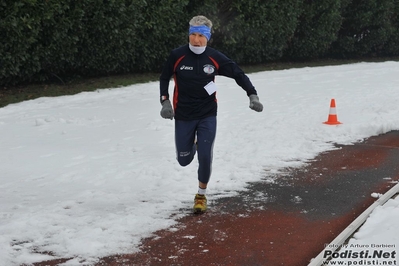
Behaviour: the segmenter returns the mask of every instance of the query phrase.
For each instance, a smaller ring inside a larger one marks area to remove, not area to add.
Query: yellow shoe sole
[[[205,208],[205,210],[199,207],[200,208],[194,208],[194,214],[201,214],[206,212],[207,211]]]

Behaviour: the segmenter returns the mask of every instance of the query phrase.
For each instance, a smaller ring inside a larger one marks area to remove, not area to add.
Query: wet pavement
[[[399,179],[399,131],[393,131],[386,134],[370,138],[360,143],[344,146],[337,146],[338,149],[321,154],[304,167],[299,169],[287,169],[286,173],[278,176],[275,183],[265,180],[249,184],[248,189],[237,196],[215,200],[210,199],[209,211],[202,215],[193,215],[189,214],[178,220],[178,224],[173,228],[156,232],[155,236],[142,241],[141,252],[104,258],[96,265],[223,265],[236,266],[276,265],[305,266],[330,242],[358,216],[376,200],[369,195],[374,192],[385,194]],[[49,262],[34,265],[57,265]]]

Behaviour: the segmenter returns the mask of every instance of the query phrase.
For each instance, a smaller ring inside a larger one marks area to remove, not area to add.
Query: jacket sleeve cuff
[[[169,97],[164,95],[162,95],[161,97],[160,95],[160,100],[161,104],[165,101],[169,99]]]

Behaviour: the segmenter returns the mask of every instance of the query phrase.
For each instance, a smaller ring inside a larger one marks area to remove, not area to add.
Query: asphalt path
[[[377,199],[370,196],[374,192],[384,194],[399,180],[399,131],[393,131],[352,145],[337,146],[337,149],[320,154],[305,166],[298,169],[289,169],[275,178],[275,182],[264,180],[249,184],[247,190],[233,197],[214,200],[209,197],[209,211],[202,215],[190,215],[187,210],[180,210],[188,214],[180,218],[176,227],[156,232],[155,236],[142,241],[141,252],[104,258],[96,265],[220,265],[239,266],[273,265],[305,266],[354,220]],[[49,262],[34,265],[57,265]]]

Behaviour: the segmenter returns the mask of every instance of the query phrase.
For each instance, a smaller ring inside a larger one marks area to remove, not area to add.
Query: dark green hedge
[[[397,6],[399,5],[398,1],[392,0],[354,0],[349,2],[342,10],[343,23],[339,32],[337,41],[333,45],[333,51],[336,56],[348,57],[361,56],[376,56],[384,54],[385,46],[390,38],[391,39],[395,29],[393,18],[395,7],[395,1]]]
[[[341,58],[392,56],[399,56],[399,1],[395,0],[255,0],[251,1],[241,0],[200,1],[190,0],[78,0],[2,0],[0,6],[0,87],[38,81],[64,80],[78,76],[97,76],[115,74],[160,71],[163,63],[170,50],[187,42],[188,22],[193,15],[204,14],[214,22],[213,36],[210,45],[220,50],[241,64],[251,64],[282,60],[303,60],[328,57]]]
[[[394,10],[393,8],[390,20],[392,24],[391,23],[392,29],[392,33],[389,37],[385,45],[384,44],[384,49],[382,52],[383,55],[388,56],[395,55],[399,55],[399,1],[395,1]]]
[[[116,0],[112,1],[98,0],[49,0],[45,1],[37,0],[5,0],[0,5],[0,37],[2,41],[0,45],[0,86],[33,81],[42,81],[55,78],[62,79],[77,75],[86,76],[94,76],[110,74],[159,70],[165,55],[177,44],[186,40],[187,22],[189,16],[184,10],[189,1],[174,1],[136,0],[132,1]]]
[[[337,39],[338,33],[342,23],[342,18],[340,10],[341,5],[341,1],[333,0],[320,0],[316,1],[310,0],[303,1],[303,2],[298,23],[293,38],[289,40],[289,44],[284,56],[289,59],[310,59],[322,57],[329,51],[331,43]]]

